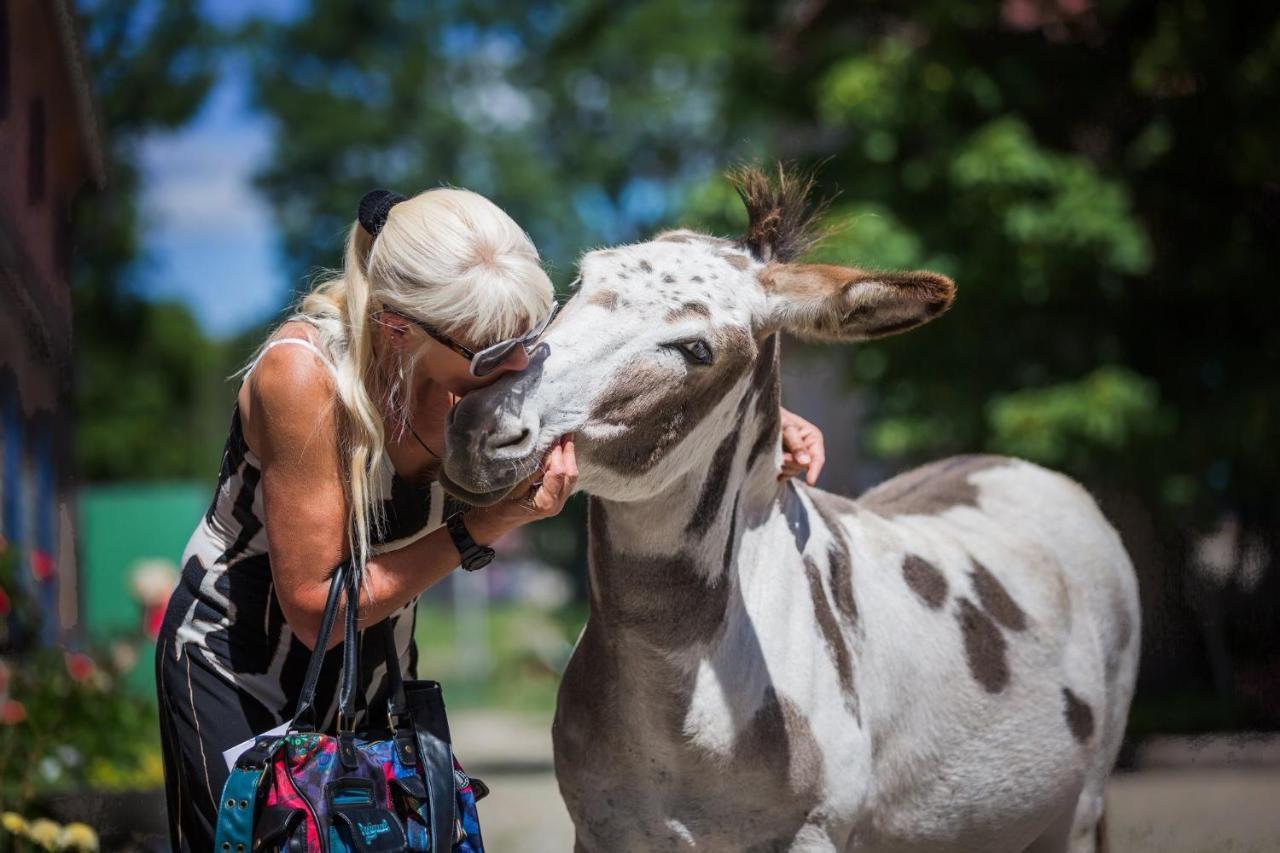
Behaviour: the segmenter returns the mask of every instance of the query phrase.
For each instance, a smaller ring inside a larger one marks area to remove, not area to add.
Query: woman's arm
[[[257,365],[248,385],[255,443],[262,465],[264,508],[275,593],[293,633],[308,647],[313,647],[328,593],[330,570],[351,554],[346,534],[348,503],[343,486],[345,467],[338,448],[338,405],[332,378],[312,353],[296,347],[277,347],[267,352]],[[461,560],[446,529],[440,528],[404,547],[371,557],[366,565],[360,613],[362,623],[375,624],[456,568]],[[571,443],[553,450],[539,475],[544,483],[530,499],[526,495],[468,515],[467,524],[477,542],[487,545],[512,528],[558,512],[574,488],[577,474]],[[332,646],[342,639],[337,628],[326,644]]]

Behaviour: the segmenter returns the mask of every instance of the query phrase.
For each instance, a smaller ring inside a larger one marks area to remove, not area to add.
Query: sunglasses
[[[549,314],[532,330],[521,336],[506,339],[479,350],[474,350],[456,341],[425,322],[398,312],[393,313],[416,326],[433,339],[469,360],[471,374],[478,378],[488,375],[504,363],[517,346],[522,346],[527,354],[531,354],[536,347],[538,340],[556,315],[560,307],[558,301],[553,301]]]

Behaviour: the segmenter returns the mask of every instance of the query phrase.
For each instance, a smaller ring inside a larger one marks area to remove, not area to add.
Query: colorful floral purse
[[[319,642],[313,652],[294,718],[283,735],[263,735],[236,759],[220,799],[214,850],[222,853],[293,851],[304,853],[374,853],[409,850],[433,853],[484,853],[475,800],[487,792],[482,783],[468,778],[453,756],[440,685],[432,681],[403,681],[392,633],[386,620],[367,633],[372,637],[379,635],[386,650],[388,729],[384,732],[358,734],[353,730],[359,681],[358,580],[352,565],[343,562],[334,574],[318,637],[330,637],[344,591],[348,604],[344,621],[343,666],[337,736],[316,732],[314,697],[326,648]]]

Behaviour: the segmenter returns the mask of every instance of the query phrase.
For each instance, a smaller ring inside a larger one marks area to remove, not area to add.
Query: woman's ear
[[[374,318],[377,332],[381,337],[384,344],[397,350],[406,351],[413,349],[410,325],[406,319],[393,312],[384,310],[377,313]]]
[[[758,276],[768,300],[768,325],[788,331],[798,336],[833,341],[858,341],[895,334],[923,324],[943,313],[953,302],[955,286],[952,280],[942,275],[924,271],[886,272],[823,264],[776,263],[767,265]]]

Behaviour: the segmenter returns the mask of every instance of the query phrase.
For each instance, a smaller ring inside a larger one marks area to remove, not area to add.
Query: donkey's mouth
[[[516,483],[488,491],[474,491],[459,484],[450,477],[447,472],[442,469],[439,474],[438,481],[444,491],[456,498],[474,507],[488,506],[498,503],[515,489]]]
[[[509,459],[503,460],[489,459],[473,450],[459,453],[446,452],[444,463],[441,467],[438,478],[441,487],[448,493],[472,506],[488,506],[499,502],[510,495],[516,488],[538,469],[541,455],[532,453],[522,459]]]

